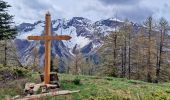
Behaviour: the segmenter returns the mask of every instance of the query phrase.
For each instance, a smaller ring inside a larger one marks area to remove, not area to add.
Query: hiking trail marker
[[[49,12],[47,12],[47,14],[45,16],[45,30],[43,36],[28,36],[28,40],[44,40],[45,42],[45,59],[44,74],[44,82],[45,84],[49,84],[50,82],[50,77],[51,61],[51,40],[70,40],[71,38],[70,36],[66,35],[62,35],[52,36],[51,31],[51,16]]]

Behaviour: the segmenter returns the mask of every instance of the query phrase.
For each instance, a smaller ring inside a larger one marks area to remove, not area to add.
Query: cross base
[[[58,76],[57,72],[51,72],[50,75],[50,83],[48,84],[57,85],[57,89],[58,88],[60,87],[59,82]],[[41,82],[44,82],[44,74],[40,74]]]

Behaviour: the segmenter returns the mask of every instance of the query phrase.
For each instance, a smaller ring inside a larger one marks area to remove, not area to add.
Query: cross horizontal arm
[[[71,39],[71,37],[67,35],[59,35],[57,36],[28,36],[28,40],[67,40]]]

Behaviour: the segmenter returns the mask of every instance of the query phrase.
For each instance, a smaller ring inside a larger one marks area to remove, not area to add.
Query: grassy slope
[[[87,76],[79,76],[77,77],[81,80],[81,84],[80,85],[76,85],[72,82],[77,76],[72,75],[68,75],[62,74],[61,76],[60,74],[61,87],[62,89],[73,90],[80,90],[80,93],[75,93],[71,95],[54,97],[48,97],[43,100],[47,100],[92,100],[170,100],[170,83],[166,83],[156,84],[147,83],[139,81],[130,80],[117,78],[105,77]],[[19,89],[10,88],[12,89],[1,88],[0,91],[0,99],[4,98],[4,95],[7,94],[11,95],[15,95],[20,92],[17,90]]]

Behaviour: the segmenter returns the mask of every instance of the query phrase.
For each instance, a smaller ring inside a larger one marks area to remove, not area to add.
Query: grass
[[[133,80],[129,80],[121,78],[102,77],[94,76],[79,76],[63,74],[60,74],[59,76],[60,80],[60,84],[62,89],[71,90],[80,90],[80,92],[79,93],[75,93],[70,95],[53,97],[47,97],[42,100],[170,100],[170,83],[162,83],[156,84]],[[19,94],[21,89],[19,88],[18,90],[18,86],[14,86],[16,87],[6,88],[5,87],[0,89],[0,100],[2,99],[7,95],[13,96]],[[73,81],[77,80],[75,81],[80,80],[80,84],[78,84]],[[35,78],[31,80],[35,80],[37,78]],[[32,76],[35,77],[35,76],[36,75]]]

